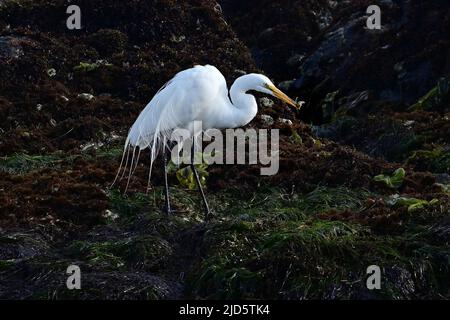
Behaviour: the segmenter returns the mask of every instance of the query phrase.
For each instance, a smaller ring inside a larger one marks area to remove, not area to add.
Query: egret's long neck
[[[248,76],[243,76],[235,80],[235,81],[231,87],[230,92],[231,103],[225,108],[221,122],[224,123],[224,127],[231,128],[243,126],[250,122],[257,114],[257,105],[256,100],[253,95],[245,93],[252,87],[250,82]]]

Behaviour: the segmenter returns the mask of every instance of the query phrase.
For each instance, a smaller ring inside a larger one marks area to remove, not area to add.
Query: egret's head
[[[275,86],[269,78],[263,75],[259,74],[255,77],[256,79],[256,86],[255,90],[261,92],[271,95],[298,109],[300,109],[304,102],[297,102],[292,99]]]

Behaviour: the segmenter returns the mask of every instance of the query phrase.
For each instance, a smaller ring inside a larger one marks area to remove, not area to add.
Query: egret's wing
[[[140,114],[132,126],[129,132],[127,141],[130,145],[144,149],[153,144],[153,140],[156,139],[162,138],[161,135],[170,134],[170,130],[180,126],[183,122],[185,115],[179,112],[182,108],[182,103],[185,102],[186,91],[184,88],[180,88],[174,80],[171,80],[166,86],[157,93]]]
[[[222,74],[214,66],[197,66],[193,68],[185,70],[179,73],[162,87],[144,109],[136,120],[131,129],[128,136],[128,143],[132,146],[136,146],[142,149],[146,148],[153,144],[155,139],[167,140],[170,136],[172,130],[179,127],[183,128],[193,121],[201,119],[201,116],[208,107],[215,102],[217,95],[227,95],[226,83]]]
[[[141,150],[148,147],[151,151],[151,168],[160,146],[165,146],[170,137],[173,130],[177,128],[185,128],[192,122],[196,120],[201,120],[202,116],[217,98],[227,94],[226,82],[222,74],[214,66],[196,66],[196,67],[179,72],[176,76],[165,84],[155,95],[140,114],[130,130],[124,148],[124,155],[132,149],[133,155],[131,162],[131,168],[133,168],[136,149]]]

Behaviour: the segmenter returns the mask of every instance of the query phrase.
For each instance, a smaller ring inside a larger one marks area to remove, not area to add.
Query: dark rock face
[[[257,0],[244,1],[234,0],[222,0],[218,2],[222,5],[224,13],[234,29],[250,48],[254,58],[260,68],[279,81],[292,79],[298,76],[299,68],[310,50],[318,45],[318,35],[330,25],[335,6],[334,2],[322,0],[318,1],[299,1],[285,0],[277,1],[265,0],[261,1]]]
[[[259,66],[280,81],[295,78],[290,90],[303,96],[320,87],[320,93],[326,93],[338,90],[346,94],[370,89],[376,93],[375,98],[382,100],[411,104],[433,87],[439,78],[450,73],[450,10],[448,1],[384,1],[380,3],[382,18],[382,30],[368,30],[366,26],[367,15],[366,8],[373,3],[369,1],[334,2],[330,1],[247,1],[241,5],[232,0],[223,0],[223,6],[237,32],[251,47]],[[264,56],[268,56],[271,64],[265,62]]]
[[[319,46],[306,60],[301,68],[301,75],[293,85],[297,89],[322,81],[326,76],[330,77],[330,86],[348,92],[363,90],[368,88],[376,92],[376,98],[393,102],[400,102],[410,105],[434,86],[440,76],[450,74],[450,64],[448,60],[450,53],[450,27],[449,4],[442,1],[431,1],[424,3],[420,1],[401,1],[387,5],[381,5],[382,13],[382,29],[372,31],[365,28],[366,17],[363,11],[359,11],[347,21],[342,19],[334,23]]]
[[[407,160],[419,169],[446,173],[448,134],[448,114],[450,103],[448,91],[448,78],[450,74],[450,5],[448,1],[426,1],[408,0],[379,2],[381,13],[381,30],[368,30],[366,23],[369,16],[366,11],[373,1],[295,1],[291,0],[275,1],[247,1],[243,4],[230,0],[222,0],[223,8],[233,27],[251,48],[258,66],[275,78],[290,95],[308,102],[298,115],[299,119],[317,124],[313,129],[317,135],[354,146],[372,156],[398,161]],[[444,150],[432,164],[424,165],[424,160],[413,155],[414,150],[433,150],[437,148]],[[421,111],[429,112],[426,116]]]

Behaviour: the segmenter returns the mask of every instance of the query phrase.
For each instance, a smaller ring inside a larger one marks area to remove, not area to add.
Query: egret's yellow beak
[[[272,91],[273,95],[281,100],[294,107],[297,109],[300,109],[304,102],[303,101],[298,103],[289,97],[279,89],[273,85],[267,85],[267,88]]]

